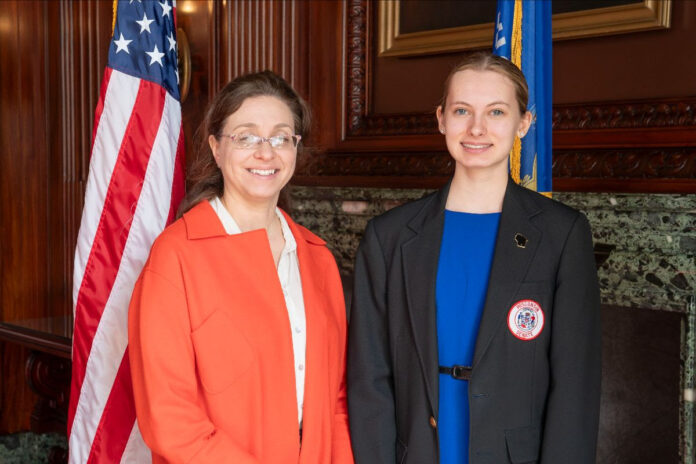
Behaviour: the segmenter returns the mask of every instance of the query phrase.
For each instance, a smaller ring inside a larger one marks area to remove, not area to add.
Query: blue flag
[[[552,187],[552,61],[551,0],[498,0],[493,49],[493,53],[509,59],[523,71],[529,86],[529,98],[528,109],[533,115],[531,127],[522,141],[516,140],[510,156],[510,165],[511,175],[517,183],[533,190],[550,195]]]

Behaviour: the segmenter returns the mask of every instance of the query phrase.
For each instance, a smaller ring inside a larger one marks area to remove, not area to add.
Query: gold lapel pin
[[[515,243],[519,248],[525,248],[528,240],[525,236],[519,233],[516,233],[514,237]]]

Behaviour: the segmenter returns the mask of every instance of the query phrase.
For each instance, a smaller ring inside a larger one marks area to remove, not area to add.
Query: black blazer
[[[600,299],[588,219],[578,211],[509,182],[506,189],[485,305],[478,333],[469,388],[470,420],[469,463],[512,463],[577,464],[594,463],[599,411],[600,383]],[[391,210],[369,222],[356,257],[354,292],[349,328],[347,377],[350,430],[357,464],[411,463],[432,464],[439,462],[438,435],[438,352],[436,318],[435,287],[448,186],[444,190]],[[526,341],[514,335],[507,320],[512,307],[521,300],[533,300],[542,308],[545,325],[535,338]]]

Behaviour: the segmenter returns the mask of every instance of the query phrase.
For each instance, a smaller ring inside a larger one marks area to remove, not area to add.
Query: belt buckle
[[[470,378],[471,368],[466,366],[454,365],[452,367],[452,371],[451,376],[456,379],[461,380],[469,380]]]

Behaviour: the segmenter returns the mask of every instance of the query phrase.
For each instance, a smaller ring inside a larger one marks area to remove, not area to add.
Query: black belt
[[[456,379],[461,380],[470,380],[471,376],[472,368],[469,366],[456,365],[449,367],[439,366],[439,371],[440,373],[449,375]]]

